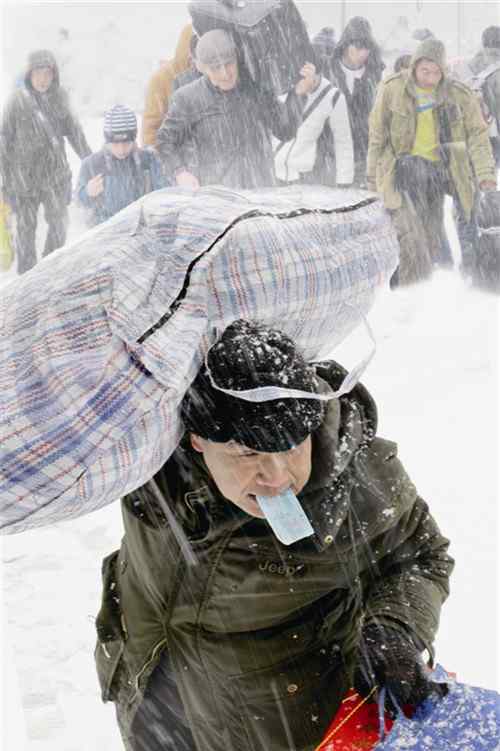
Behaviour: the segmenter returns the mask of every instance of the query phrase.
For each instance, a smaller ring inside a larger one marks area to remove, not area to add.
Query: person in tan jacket
[[[177,76],[189,69],[191,62],[191,42],[193,35],[192,25],[188,24],[183,29],[179,38],[174,58],[163,64],[159,70],[154,73],[148,84],[142,121],[142,146],[156,146],[156,134],[162,123],[168,107],[168,103],[174,89],[173,84]]]
[[[387,78],[381,83],[370,119],[367,173],[368,188],[381,193],[386,208],[391,212],[400,243],[400,263],[393,283],[407,284],[429,277],[435,265],[451,264],[451,255],[445,258],[446,244],[443,225],[444,194],[451,193],[465,223],[470,223],[477,191],[496,190],[496,172],[486,124],[482,116],[477,98],[468,87],[446,76],[445,46],[437,39],[427,39],[420,44],[413,57],[409,68]]]

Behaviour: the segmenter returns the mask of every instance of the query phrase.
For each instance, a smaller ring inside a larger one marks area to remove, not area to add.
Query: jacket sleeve
[[[267,127],[278,140],[285,142],[292,140],[295,136],[299,127],[302,122],[302,115],[305,101],[307,97],[297,95],[293,90],[289,92],[284,101],[280,101],[276,96],[267,92],[259,94],[258,101],[258,106],[262,117]]]
[[[15,171],[14,171],[12,147],[14,143],[16,128],[16,112],[15,99],[11,98],[7,103],[4,109],[2,118],[0,144],[0,167],[4,192],[8,195],[15,193]]]
[[[491,113],[496,120],[498,130],[500,134],[500,71],[497,71],[495,74],[490,76],[486,83],[486,100]]]
[[[367,157],[367,177],[368,187],[374,188],[376,184],[376,179],[377,165],[384,149],[390,137],[390,120],[388,104],[388,91],[386,85],[381,84],[378,89],[377,94],[373,108],[369,117],[369,137]],[[378,190],[382,186],[377,186]]]
[[[194,174],[198,176],[192,163],[193,148],[190,116],[184,100],[182,87],[172,97],[167,114],[157,134],[157,149],[166,177],[175,183],[175,173],[184,167]]]
[[[163,121],[168,108],[169,100],[172,94],[174,75],[171,69],[172,66],[168,64],[151,78],[146,91],[145,103],[142,121],[142,146],[156,146],[157,142],[157,134]]]
[[[81,160],[89,156],[92,152],[86,139],[82,126],[76,116],[71,109],[69,103],[66,103],[66,109],[67,111],[65,125],[65,135],[69,142],[72,148]]]
[[[487,180],[496,182],[496,172],[493,154],[488,134],[488,127],[483,118],[480,107],[479,100],[471,93],[468,99],[467,105],[464,109],[464,119],[467,141],[467,148],[474,170],[478,182]]]
[[[381,546],[386,553],[379,561],[377,575],[367,589],[365,600],[365,623],[374,622],[400,630],[411,637],[419,649],[426,649],[433,655],[432,645],[438,628],[441,607],[449,592],[449,578],[454,566],[453,560],[448,554],[449,541],[442,535],[425,502],[418,495],[411,508],[400,517],[396,525],[377,539],[371,541],[371,549],[376,552]]]
[[[84,159],[81,165],[77,183],[75,188],[74,197],[77,203],[82,206],[88,208],[92,208],[95,204],[95,199],[90,197],[87,192],[86,186],[90,179],[95,176],[92,163],[92,157]]]
[[[152,183],[152,190],[154,191],[166,187],[167,181],[163,172],[160,162],[155,152],[151,151],[150,154],[150,164]]]
[[[345,185],[350,184],[354,181],[354,157],[352,136],[346,100],[344,95],[341,92],[329,118],[330,126],[334,137],[336,172],[336,183]]]

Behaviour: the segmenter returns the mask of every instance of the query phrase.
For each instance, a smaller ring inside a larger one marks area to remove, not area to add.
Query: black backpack
[[[475,222],[477,229],[478,238],[476,250],[476,260],[475,281],[479,286],[492,292],[500,293],[500,191],[490,191],[480,195],[475,211]]]
[[[291,90],[300,78],[299,71],[305,62],[314,60],[314,55],[305,24],[293,0],[190,0],[188,7],[196,33],[200,36],[213,29],[222,29],[232,34],[238,49],[241,61],[255,83],[260,89],[269,91],[277,95],[283,94]]]

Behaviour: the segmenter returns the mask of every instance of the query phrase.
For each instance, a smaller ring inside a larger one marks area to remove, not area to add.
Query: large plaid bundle
[[[208,348],[229,323],[243,316],[278,326],[295,339],[310,359],[318,358],[346,336],[370,308],[376,290],[388,279],[397,262],[397,240],[379,201],[358,192],[293,188],[241,193],[211,187],[194,193],[171,188],[151,194],[48,258],[3,290],[0,386],[0,527],[6,532],[15,532],[91,511],[113,501],[149,479],[173,452],[183,433],[177,409]]]

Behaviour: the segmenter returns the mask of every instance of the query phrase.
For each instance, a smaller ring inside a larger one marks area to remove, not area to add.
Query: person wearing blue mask
[[[431,650],[453,563],[447,552],[448,544],[398,459],[396,445],[377,436],[377,413],[374,401],[361,383],[337,398],[346,371],[335,362],[308,363],[285,333],[252,321],[239,320],[230,325],[212,348],[179,406],[186,431],[176,451],[150,481],[122,499],[125,534],[120,548],[103,562],[104,593],[97,623],[96,663],[104,701],[113,701],[127,751],[224,751],[310,750],[317,747],[350,685],[364,696],[375,696],[377,688],[388,685],[396,702],[417,704],[437,689],[428,680],[422,652]]]

